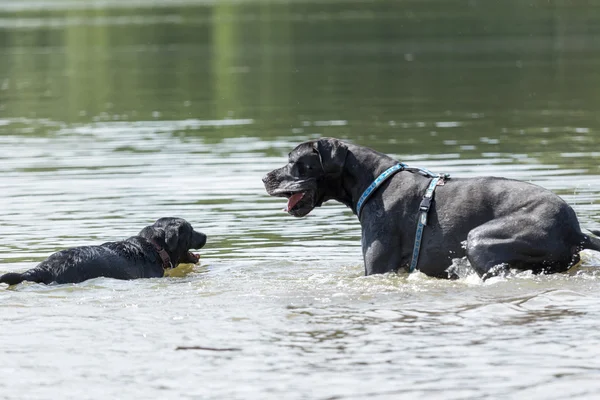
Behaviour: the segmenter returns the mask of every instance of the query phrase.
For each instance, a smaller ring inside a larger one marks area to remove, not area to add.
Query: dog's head
[[[174,268],[181,263],[198,263],[200,256],[190,252],[190,249],[200,249],[205,245],[207,238],[205,234],[195,231],[191,225],[185,219],[165,217],[158,220],[152,225],[146,227],[138,234],[152,243],[166,251]]]
[[[288,164],[281,168],[269,172],[263,179],[266,190],[269,195],[288,198],[288,203],[284,211],[296,217],[301,217],[305,216],[316,207],[321,206],[324,201],[337,198],[336,194],[340,189],[342,175],[348,149],[344,143],[336,139],[325,138],[306,142],[297,146],[288,156]]]

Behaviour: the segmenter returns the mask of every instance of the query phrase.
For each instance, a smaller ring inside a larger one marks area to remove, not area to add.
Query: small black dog
[[[108,242],[98,246],[85,246],[72,248],[55,253],[35,267],[22,273],[8,273],[0,276],[0,282],[13,285],[26,281],[49,284],[53,282],[60,283],[76,283],[99,277],[107,277],[125,280],[143,278],[163,277],[165,269],[173,268],[182,263],[197,263],[200,256],[190,253],[189,249],[200,249],[205,245],[207,238],[205,234],[195,231],[189,222],[179,218],[161,218],[152,225],[144,228],[138,235],[119,242]]]

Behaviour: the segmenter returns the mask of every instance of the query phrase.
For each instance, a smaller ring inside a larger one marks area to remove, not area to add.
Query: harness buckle
[[[432,198],[433,197],[424,197],[421,202],[419,207],[420,211],[427,212],[428,212],[431,206]]]

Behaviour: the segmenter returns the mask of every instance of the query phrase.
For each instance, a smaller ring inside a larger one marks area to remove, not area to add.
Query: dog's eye
[[[308,173],[313,168],[311,165],[301,162],[297,162],[295,165],[296,170],[299,176],[300,175],[304,175]]]

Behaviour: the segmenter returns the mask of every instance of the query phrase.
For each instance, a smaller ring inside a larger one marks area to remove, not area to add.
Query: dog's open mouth
[[[307,192],[299,192],[293,194],[291,193],[289,194],[287,206],[284,209],[285,212],[289,212],[293,210],[294,208],[298,206],[298,205],[305,196]]]
[[[289,200],[286,206],[283,210],[293,216],[300,217],[307,215],[314,207],[313,202],[313,195],[312,191],[308,190],[309,191],[293,192],[285,192],[280,194],[280,196],[285,197]]]
[[[200,256],[201,255],[190,252],[189,251],[186,255],[185,260],[183,260],[187,263],[191,263],[196,264],[198,263],[200,259]]]

